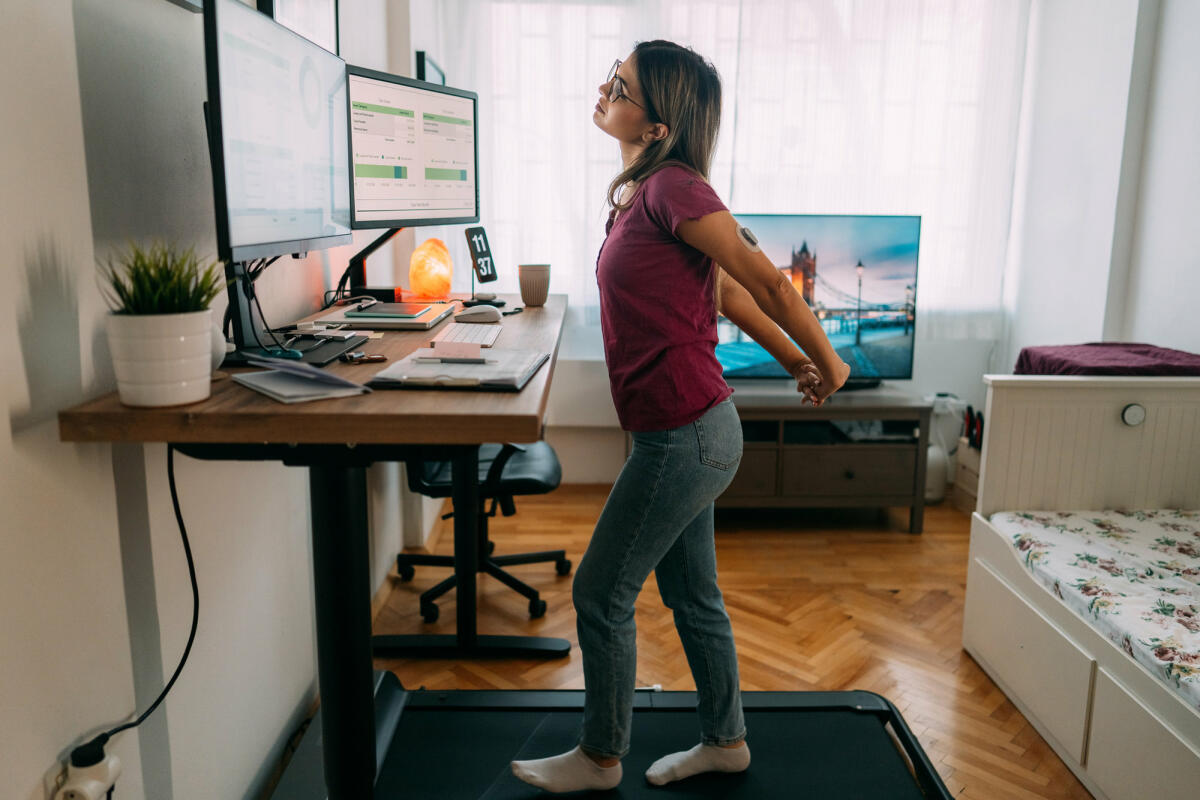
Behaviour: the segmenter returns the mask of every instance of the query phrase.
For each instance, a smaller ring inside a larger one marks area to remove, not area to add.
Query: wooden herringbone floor
[[[737,640],[742,687],[746,690],[871,690],[895,702],[955,797],[979,799],[1091,797],[1017,710],[960,647],[970,518],[945,504],[927,508],[924,534],[906,534],[907,510],[864,511],[717,512],[718,574]],[[535,586],[550,605],[545,618],[530,621],[525,600],[492,578],[479,576],[479,632],[555,636],[572,641],[570,657],[556,660],[377,660],[377,667],[393,670],[405,686],[433,689],[581,689],[583,680],[570,595],[571,576],[557,577],[551,564],[514,567],[513,573]],[[518,515],[491,521],[498,554],[562,548],[577,566],[607,493],[607,486],[566,486],[547,496],[518,498]],[[650,579],[638,602],[638,685],[661,684],[665,690],[695,690],[670,616]],[[417,595],[447,575],[445,568],[417,568],[413,582],[397,583],[375,620],[376,633],[453,633],[455,612],[453,591],[442,600],[439,622],[426,626],[417,612]],[[450,523],[439,523],[432,552],[451,553]]]

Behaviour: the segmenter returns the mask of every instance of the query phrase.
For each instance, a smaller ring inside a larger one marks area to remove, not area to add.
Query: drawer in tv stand
[[[906,506],[910,507],[910,533],[921,533],[923,522],[926,458],[932,406],[917,398],[887,388],[835,394],[822,408],[800,405],[799,398],[787,395],[782,388],[794,393],[794,384],[766,391],[738,388],[733,398],[742,421],[745,442],[742,463],[730,487],[717,501],[717,507],[733,508],[868,507]],[[891,430],[911,430],[913,435],[856,441],[840,439],[831,433],[828,441],[821,441],[823,427],[835,430],[834,421],[881,421]]]

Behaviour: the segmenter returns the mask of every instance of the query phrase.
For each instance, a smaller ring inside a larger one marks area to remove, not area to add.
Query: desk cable
[[[135,720],[118,726],[102,733],[70,751],[70,767],[82,770],[105,762],[104,746],[112,736],[122,731],[139,726],[157,709],[180,675],[193,645],[197,630],[199,607],[198,587],[193,556],[179,504],[174,473],[173,457],[176,447],[172,444],[167,444],[167,471],[170,491],[174,512],[179,529],[187,563],[193,598],[193,615],[188,639],[179,663],[174,672],[155,701]],[[113,790],[109,787],[107,796],[111,799]]]

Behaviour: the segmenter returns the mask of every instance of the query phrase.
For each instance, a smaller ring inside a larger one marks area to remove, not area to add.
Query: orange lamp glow
[[[452,271],[452,260],[444,242],[436,238],[429,238],[415,249],[410,260],[409,281],[411,291],[417,298],[428,299],[445,298],[450,291]]]

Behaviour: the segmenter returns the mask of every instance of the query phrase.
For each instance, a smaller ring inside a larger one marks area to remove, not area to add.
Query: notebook
[[[366,385],[378,389],[419,388],[447,388],[492,391],[520,391],[541,366],[549,359],[549,354],[531,350],[492,348],[486,352],[486,363],[444,363],[422,360],[414,353],[390,365],[375,375]]]
[[[325,325],[342,324],[354,329],[383,330],[428,330],[452,313],[457,306],[452,303],[433,303],[427,312],[415,318],[393,317],[347,316],[346,312],[355,310],[355,306],[334,309],[328,314],[313,320],[316,323]]]
[[[232,378],[235,382],[266,395],[280,402],[289,403],[352,396],[370,392],[369,388],[344,379],[325,371],[302,362],[283,359],[251,357],[247,362],[254,366],[267,367],[267,371],[233,374]]]

